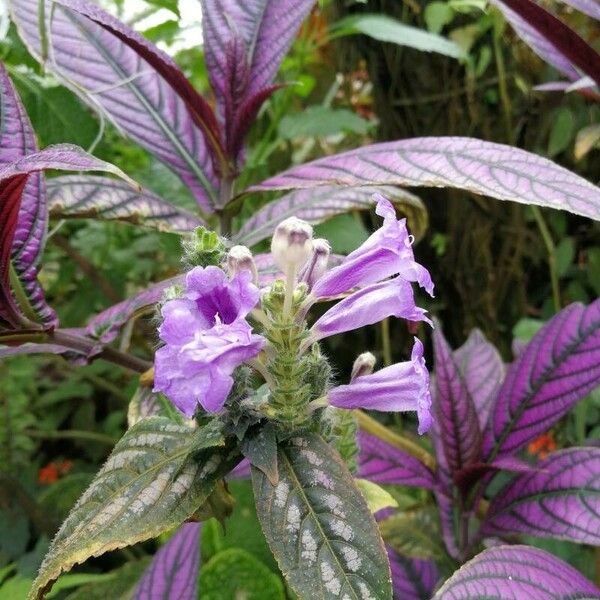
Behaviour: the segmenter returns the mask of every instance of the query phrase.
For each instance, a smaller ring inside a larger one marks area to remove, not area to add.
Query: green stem
[[[561,307],[559,280],[556,264],[556,250],[555,245],[540,208],[536,206],[530,206],[546,248],[548,256],[548,263],[551,283],[553,300],[555,312],[559,312]]]
[[[399,435],[384,426],[360,410],[356,410],[355,413],[359,425],[364,431],[373,435],[406,452],[416,458],[431,470],[436,470],[436,462],[433,456],[424,449],[404,436]]]
[[[498,77],[498,84],[501,103],[503,112],[503,116],[505,123],[507,139],[509,143],[513,143],[512,107],[508,90],[506,72],[500,39],[501,37],[501,31],[497,20],[494,27],[493,43],[494,47],[494,52]]]
[[[382,344],[383,358],[384,366],[390,366],[392,363],[392,354],[390,332],[390,323],[389,318],[385,318],[381,323]]]
[[[115,439],[108,435],[95,432],[80,430],[47,431],[31,429],[26,429],[25,434],[33,438],[44,439],[69,439],[90,441],[99,443],[113,447],[118,440]]]

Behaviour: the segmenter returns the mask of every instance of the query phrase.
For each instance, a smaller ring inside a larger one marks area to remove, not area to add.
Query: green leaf
[[[216,481],[228,472],[239,458],[239,454],[226,445],[217,427],[212,422],[200,429],[177,424],[163,417],[151,417],[140,421],[129,430],[117,444],[106,463],[75,506],[57,534],[42,565],[29,597],[33,600],[41,598],[60,574],[91,557],[154,537],[188,519],[206,500],[212,491]]]
[[[594,247],[589,249],[587,254],[588,262],[587,274],[589,283],[593,288],[597,295],[600,295],[600,248]]]
[[[572,264],[575,257],[575,244],[573,238],[567,237],[562,239],[555,249],[556,255],[556,268],[558,276],[561,277],[567,274],[569,268]]]
[[[370,510],[373,514],[385,508],[395,507],[399,506],[397,500],[387,491],[378,485],[365,479],[355,479],[355,483],[360,490],[364,497]]]
[[[546,323],[542,320],[530,318],[522,318],[514,325],[512,333],[514,337],[526,342],[529,342],[534,336],[543,326]]]
[[[77,500],[92,481],[93,475],[86,473],[78,473],[66,475],[41,492],[38,498],[38,502],[47,514],[55,518],[57,525],[64,519]]]
[[[205,562],[218,552],[231,548],[241,548],[252,554],[272,570],[276,569],[277,565],[264,537],[257,516],[251,482],[242,480],[232,480],[227,483],[235,502],[233,512],[226,522],[226,527],[222,527],[215,519],[211,519],[204,524],[202,530],[202,556]]]
[[[384,520],[379,523],[381,533],[386,542],[398,553],[408,558],[421,559],[442,559],[445,554],[444,548],[441,542],[441,536],[437,514],[434,507],[428,506],[405,511],[394,515]]]
[[[180,17],[180,13],[178,5],[178,0],[145,0],[147,4],[149,4],[158,8],[164,8],[174,13],[178,17]]]
[[[451,22],[454,16],[454,12],[447,2],[435,1],[427,4],[424,11],[424,17],[428,30],[433,33],[437,34],[442,30],[444,26]]]
[[[149,556],[134,562],[129,562],[121,567],[106,574],[109,577],[105,580],[92,583],[84,584],[75,591],[69,594],[66,600],[106,600],[108,597],[112,600],[131,600],[132,594],[141,576],[153,558]]]
[[[573,113],[567,108],[561,108],[556,113],[550,133],[548,145],[548,156],[553,157],[565,150],[569,145],[574,137],[575,119]]]
[[[263,472],[268,478],[272,485],[277,485],[278,481],[277,446],[277,440],[274,428],[269,423],[265,426],[251,430],[243,439],[240,448],[242,453],[250,462],[255,467]]]
[[[322,137],[344,132],[351,132],[359,134],[366,134],[370,126],[369,122],[347,109],[335,109],[322,106],[310,106],[300,113],[287,115],[280,120],[278,131],[281,139],[294,139],[300,137]]]
[[[297,594],[306,599],[372,598],[391,600],[392,595],[389,567],[384,547],[375,522],[361,493],[356,487],[346,466],[336,452],[318,435],[308,434],[301,437],[295,437],[278,447],[279,483],[274,487],[260,470],[252,468],[252,478],[259,519],[268,542],[282,571]]]
[[[217,554],[200,570],[199,586],[202,600],[285,600],[284,586],[280,578],[249,553],[241,549],[228,549]]]
[[[336,22],[333,27],[333,36],[336,37],[360,33],[367,35],[372,38],[384,42],[388,42],[428,52],[434,52],[454,58],[464,58],[465,54],[457,44],[441,36],[424,31],[418,28],[409,26],[388,16],[376,14],[351,15]]]
[[[361,220],[354,215],[346,213],[334,217],[323,223],[317,225],[314,229],[317,236],[327,239],[330,243],[334,253],[347,254],[351,252],[368,238],[369,234]]]

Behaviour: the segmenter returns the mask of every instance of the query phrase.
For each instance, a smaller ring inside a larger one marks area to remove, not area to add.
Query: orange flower
[[[527,452],[532,456],[536,456],[541,460],[545,459],[552,452],[556,450],[556,442],[552,432],[548,432],[541,435],[530,443],[527,448]]]
[[[60,476],[67,474],[73,467],[72,461],[65,460],[63,461],[55,461],[51,462],[47,465],[39,470],[38,475],[38,481],[42,484],[50,484],[56,482]]]

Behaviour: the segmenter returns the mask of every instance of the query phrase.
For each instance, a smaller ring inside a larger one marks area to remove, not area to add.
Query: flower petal
[[[361,327],[379,322],[388,317],[393,316],[413,321],[425,321],[431,324],[430,320],[425,316],[425,310],[415,305],[413,291],[410,283],[397,276],[396,278],[368,286],[354,293],[336,304],[317,320],[312,329],[312,339],[318,340],[335,334],[353,330]]]

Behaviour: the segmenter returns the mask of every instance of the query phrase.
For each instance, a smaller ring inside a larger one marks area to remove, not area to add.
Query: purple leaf
[[[600,448],[573,448],[553,453],[546,459],[538,463],[535,471],[518,475],[494,496],[480,531],[485,535],[502,535],[514,533],[523,533],[538,537],[559,539],[596,545],[600,544],[600,480],[598,476],[600,469]]]
[[[246,82],[238,92],[245,98],[255,95],[271,84],[278,70],[280,63],[291,44],[302,22],[310,11],[315,2],[310,0],[203,0],[202,5],[204,46],[206,62],[211,83],[215,91],[223,118],[225,111],[225,104],[232,91],[231,81],[234,77],[233,68],[240,64],[240,50],[234,47],[241,41],[243,45],[242,51],[247,69]],[[238,58],[235,62],[230,58],[234,52]]]
[[[187,523],[182,525],[166,544],[161,547],[144,573],[133,596],[133,600],[195,600],[198,596],[197,583],[200,564],[200,543],[201,523]]]
[[[434,474],[424,464],[413,456],[375,436],[359,430],[357,441],[360,449],[358,460],[359,464],[358,472],[360,477],[381,484],[389,484],[420,487],[434,489]]]
[[[30,175],[47,169],[93,171],[104,171],[116,174],[135,185],[120,169],[88,154],[76,146],[64,144],[49,147],[42,151],[30,154],[0,167],[0,318],[14,328],[30,327],[31,323],[24,315],[21,308],[16,305],[10,287],[9,276],[11,251],[17,230],[19,214],[23,199],[23,193]]]
[[[484,435],[484,453],[488,458],[512,454],[546,431],[578,401],[600,384],[600,299],[586,307],[578,303],[568,306],[552,318],[533,338],[526,348],[510,367],[504,383],[499,392],[488,427]]]
[[[30,177],[23,190],[11,252],[10,260],[30,305],[38,320],[49,326],[55,326],[57,322],[56,313],[46,304],[42,288],[37,282],[38,267],[44,247],[48,218],[44,182],[42,174],[35,174]],[[36,139],[29,119],[3,65],[0,62],[0,113],[2,117],[0,121],[0,168],[30,153],[37,151]]]
[[[152,285],[141,292],[103,311],[91,319],[85,329],[85,334],[105,344],[115,339],[124,324],[138,313],[145,310],[160,301],[165,290],[172,286],[184,283],[185,274],[181,274],[171,278]]]
[[[210,212],[217,195],[217,182],[210,151],[216,155],[220,153],[216,120],[206,102],[193,88],[172,60],[139,35],[91,3],[79,0],[44,0],[46,38],[49,45],[47,67],[63,82],[81,96],[93,108],[112,120],[117,127],[175,171],[191,190],[202,208]],[[13,18],[21,36],[36,59],[45,61],[43,43],[39,34],[39,0],[11,0]]]
[[[433,593],[438,577],[437,569],[434,561],[407,558],[397,553],[390,547],[386,546],[391,569],[392,577],[393,596],[394,600],[429,600]]]
[[[501,11],[504,17],[514,29],[518,36],[544,61],[551,65],[571,81],[567,84],[580,78],[579,72],[568,58],[548,39],[535,28],[525,19],[500,0],[491,0],[494,5]]]
[[[155,228],[162,231],[188,232],[205,223],[198,217],[174,206],[147,190],[138,191],[121,181],[104,177],[80,175],[69,175],[48,179],[47,185],[50,216],[57,218],[92,218],[104,220],[118,220]]]
[[[596,0],[561,0],[566,4],[572,7],[597,20],[600,20],[600,3]]]
[[[366,187],[350,188],[326,187],[292,192],[264,206],[245,222],[234,237],[237,243],[252,246],[272,235],[275,227],[282,221],[291,216],[295,216],[315,225],[336,215],[355,210],[369,210],[377,203],[372,194],[379,193],[394,202],[399,210],[408,216],[411,231],[418,239],[427,227],[427,212],[421,200],[409,192],[390,186],[383,186],[378,188]]]
[[[454,352],[455,359],[475,406],[481,430],[485,428],[493,402],[505,376],[505,366],[497,350],[485,337],[479,329],[473,329],[466,342]]]
[[[481,455],[481,433],[476,409],[462,374],[447,342],[444,337],[440,327],[437,323],[433,335],[435,368],[436,402],[436,418],[447,463],[453,474],[477,462]]]
[[[255,191],[282,189],[303,189],[329,185],[364,186],[387,185],[441,187],[450,186],[499,199],[562,209],[600,220],[600,189],[578,176],[546,159],[513,147],[469,138],[453,137],[425,137],[372,145],[297,166],[249,189]]]
[[[526,600],[573,600],[577,598],[590,600],[600,598],[600,590],[571,566],[545,551],[524,545],[500,546],[485,550],[460,568],[436,593],[432,600]]]
[[[6,357],[18,355],[39,354],[63,354],[68,352],[72,352],[72,349],[56,344],[42,343],[35,343],[27,342],[18,346],[8,346],[0,345],[0,359]]]
[[[429,433],[436,458],[437,466],[435,475],[437,484],[434,493],[438,509],[443,540],[447,551],[450,556],[457,559],[459,556],[459,552],[454,523],[454,512],[453,485],[452,476],[447,461],[442,443],[439,424],[437,419],[434,419]],[[434,413],[437,412],[437,399],[435,391],[435,385],[433,381],[430,384],[432,399],[432,406]]]
[[[546,40],[555,51],[557,55],[561,54],[576,67],[600,84],[600,54],[588,44],[573,30],[556,17],[533,0],[492,0],[494,4],[504,12],[506,6],[519,16],[533,31],[524,39],[528,43],[533,40],[532,48],[537,52],[540,38]]]

